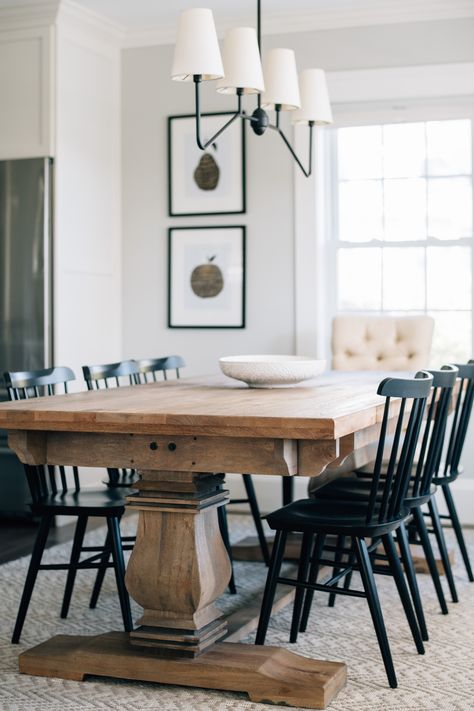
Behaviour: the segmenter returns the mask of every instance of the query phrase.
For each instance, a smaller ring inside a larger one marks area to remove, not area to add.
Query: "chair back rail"
[[[94,365],[87,365],[82,367],[83,375],[89,390],[104,388],[109,388],[111,383],[115,382],[115,386],[120,386],[120,378],[123,377],[127,379],[129,385],[139,384],[139,373],[137,363],[133,360],[126,360],[120,362],[108,364]]]
[[[180,369],[186,365],[184,359],[178,355],[173,355],[169,356],[156,358],[136,360],[139,372],[139,380],[142,384],[150,381],[157,382],[157,374],[161,374],[164,380],[168,380],[168,371],[174,370],[177,378],[180,378]]]
[[[460,387],[455,400],[454,413],[452,421],[444,467],[444,476],[457,476],[459,472],[460,461],[464,445],[473,405],[474,399],[474,361],[470,360],[467,364],[455,364],[459,371],[458,376],[460,379]],[[441,458],[441,453],[437,462],[437,473],[440,466]]]
[[[377,390],[378,394],[385,397],[385,403],[366,515],[366,525],[380,524],[400,517],[408,487],[425,408],[434,377],[426,371],[419,371],[414,378],[387,378],[381,382]],[[391,410],[394,405],[393,397],[400,401],[395,430],[386,475],[382,477],[382,469],[385,449],[387,445],[387,433]],[[404,427],[408,402],[412,405],[405,431]]]
[[[424,430],[418,459],[412,484],[411,496],[415,497],[429,494],[432,483],[442,452],[448,417],[454,389],[459,370],[455,365],[445,365],[439,370],[428,370],[433,377],[433,390],[424,425]]]

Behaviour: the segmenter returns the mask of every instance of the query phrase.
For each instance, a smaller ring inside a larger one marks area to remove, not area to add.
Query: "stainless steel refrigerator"
[[[51,158],[0,161],[0,400],[7,399],[2,376],[6,370],[30,370],[48,367],[52,364],[52,198],[53,164]],[[6,433],[0,430],[0,515],[23,515],[29,511],[27,504],[28,495],[25,479],[22,468],[15,455],[8,449]]]

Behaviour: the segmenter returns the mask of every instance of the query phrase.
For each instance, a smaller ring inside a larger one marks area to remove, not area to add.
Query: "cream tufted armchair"
[[[407,371],[411,372],[428,367],[434,326],[434,320],[427,316],[394,317],[390,316],[338,316],[333,319],[332,340],[332,369],[337,370],[360,370]],[[309,480],[308,489],[309,496],[314,496],[319,488],[339,477],[349,475],[361,464],[366,464],[368,458],[375,457],[375,448],[369,446],[350,456],[341,464],[330,464],[322,474]]]
[[[433,318],[426,316],[395,317],[389,316],[339,316],[333,319],[332,342],[332,368],[336,370],[361,370],[412,371],[427,367],[429,362],[434,324]]]

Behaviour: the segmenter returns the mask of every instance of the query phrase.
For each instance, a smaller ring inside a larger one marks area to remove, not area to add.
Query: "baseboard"
[[[275,510],[282,505],[282,477],[276,476],[254,475],[253,480],[259,504],[262,514]],[[452,490],[461,522],[466,525],[474,525],[474,478],[460,477],[452,486]],[[226,481],[232,498],[245,498],[245,491],[241,476],[236,474],[227,474]],[[294,477],[295,499],[307,497],[308,477]],[[443,496],[439,495],[437,500],[439,504],[440,511],[444,514],[445,510]],[[229,510],[238,511],[245,510],[243,505],[231,505]]]

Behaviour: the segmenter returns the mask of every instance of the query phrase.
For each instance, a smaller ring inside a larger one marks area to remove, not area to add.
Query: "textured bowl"
[[[260,388],[287,387],[315,377],[324,371],[326,364],[326,360],[316,360],[309,357],[277,355],[244,355],[219,358],[219,364],[222,371],[228,377],[245,382],[251,387]]]

